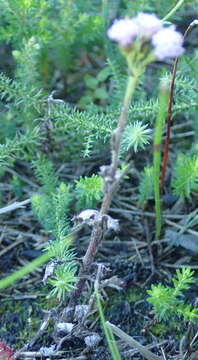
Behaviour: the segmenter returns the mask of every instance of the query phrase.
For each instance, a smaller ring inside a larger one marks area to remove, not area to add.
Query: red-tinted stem
[[[174,91],[175,78],[176,76],[177,66],[179,58],[176,58],[173,68],[171,84],[170,85],[170,94],[169,99],[168,110],[166,120],[167,127],[164,148],[164,153],[162,162],[161,175],[160,188],[162,189],[164,185],[165,177],[169,154],[169,147],[170,137],[171,123],[172,107]],[[196,20],[189,25],[184,34],[184,40],[193,27],[197,25],[197,24]]]
[[[170,133],[171,127],[171,120],[173,99],[174,91],[174,87],[176,74],[178,61],[178,58],[177,58],[174,63],[171,82],[170,86],[170,90],[168,108],[166,120],[166,134],[164,147],[164,151],[162,163],[161,174],[160,188],[162,189],[164,185],[165,178],[168,160],[169,154]]]

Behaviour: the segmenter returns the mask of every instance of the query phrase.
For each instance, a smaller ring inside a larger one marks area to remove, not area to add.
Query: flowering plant
[[[115,40],[121,47],[124,52],[137,54],[139,50],[142,55],[141,60],[146,61],[145,65],[154,60],[163,60],[167,58],[178,57],[184,52],[183,43],[183,37],[181,33],[177,32],[174,25],[167,27],[163,26],[163,22],[153,14],[140,13],[136,16],[138,17],[115,20],[111,27],[109,29],[107,33],[110,39]]]

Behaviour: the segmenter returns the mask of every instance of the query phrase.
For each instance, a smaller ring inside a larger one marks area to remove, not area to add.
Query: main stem
[[[119,160],[120,150],[120,146],[123,133],[125,129],[127,118],[129,106],[137,84],[139,78],[139,74],[135,74],[129,76],[124,99],[122,108],[117,127],[112,135],[111,142],[112,148],[111,163],[106,169],[108,173],[108,177],[104,175],[104,195],[100,211],[100,216],[93,227],[91,234],[90,242],[84,257],[82,261],[82,265],[79,274],[79,280],[76,285],[76,289],[72,292],[69,303],[68,308],[70,311],[66,316],[67,320],[71,321],[73,316],[74,309],[79,299],[85,284],[87,274],[89,274],[90,268],[94,260],[96,254],[101,242],[103,236],[104,224],[104,220],[103,215],[108,213],[112,198],[114,192],[117,187],[119,181],[116,176]]]
[[[137,85],[139,76],[134,74],[134,76],[130,75],[128,81],[124,99],[122,107],[120,116],[118,120],[118,124],[115,130],[112,135],[111,142],[112,149],[111,162],[109,169],[109,183],[111,180],[111,186],[108,187],[108,191],[105,192],[102,203],[100,213],[105,215],[109,210],[110,205],[112,200],[112,196],[114,192],[116,181],[115,177],[118,166],[120,153],[120,148],[122,136],[125,129],[127,118],[129,106],[131,102],[135,89]]]

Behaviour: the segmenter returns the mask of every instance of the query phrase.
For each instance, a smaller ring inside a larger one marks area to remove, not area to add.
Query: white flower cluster
[[[154,49],[153,51],[156,58],[160,60],[163,60],[167,58],[177,57],[184,52],[183,43],[183,38],[182,34],[176,31],[174,25],[167,27],[163,27],[163,22],[159,19],[153,14],[139,13],[137,17],[115,20],[113,24],[109,29],[107,33],[110,39],[117,41],[121,46],[130,46],[135,39],[141,39],[142,42],[150,40]]]

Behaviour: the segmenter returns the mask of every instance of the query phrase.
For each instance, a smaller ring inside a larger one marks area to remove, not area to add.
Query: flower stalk
[[[106,226],[106,214],[108,213],[112,200],[113,195],[123,177],[130,167],[130,163],[122,172],[118,171],[121,148],[121,143],[126,125],[129,107],[136,87],[141,76],[144,72],[147,65],[153,61],[157,60],[163,60],[169,57],[175,57],[183,54],[183,39],[181,34],[176,31],[174,26],[167,28],[163,27],[163,22],[154,15],[150,14],[141,13],[135,18],[127,18],[114,21],[107,33],[110,39],[117,42],[121,52],[126,59],[128,67],[129,75],[127,85],[120,116],[118,120],[117,128],[113,132],[111,140],[111,161],[110,165],[101,167],[101,171],[100,175],[103,177],[104,183],[103,191],[104,195],[100,211],[94,220],[89,246],[83,259],[79,275],[80,280],[76,283],[76,288],[71,294],[68,307],[62,318],[67,321],[72,321],[75,307],[84,287],[87,275],[88,275],[98,249],[101,243]],[[161,133],[165,118],[164,111],[166,102],[164,96],[162,96],[159,114],[156,126],[156,131],[154,143],[155,198],[157,219],[156,222],[156,237],[159,237],[161,229],[160,195],[159,190],[160,161],[161,157],[159,147],[161,143]],[[167,47],[167,34],[171,35]]]
[[[101,214],[105,214],[108,212],[114,191],[115,185],[117,183],[116,178],[116,172],[118,167],[120,151],[121,142],[122,138],[125,128],[127,120],[129,106],[131,102],[135,89],[138,83],[139,77],[138,71],[134,76],[130,75],[129,76],[122,108],[117,127],[113,133],[111,140],[112,156],[111,160],[111,164],[109,168],[109,174],[111,178],[111,185],[109,188],[108,183],[106,189],[102,203],[101,210],[100,209]],[[105,174],[104,177],[105,179]],[[107,190],[108,187],[108,192]]]
[[[123,132],[124,132],[127,120],[129,106],[142,71],[135,71],[133,75],[129,74],[127,85],[120,116],[118,120],[118,124],[112,135],[111,142],[112,151],[111,152],[111,165],[102,167],[101,171],[104,181],[104,195],[99,215],[94,224],[92,231],[89,245],[82,261],[82,265],[79,274],[79,280],[76,285],[76,289],[71,294],[71,295],[68,307],[62,316],[63,320],[72,321],[75,307],[84,287],[87,275],[89,274],[90,269],[102,240],[106,224],[104,215],[108,213],[112,201],[112,197],[120,182],[130,168],[130,164],[120,173],[117,172],[120,152],[120,148]]]

